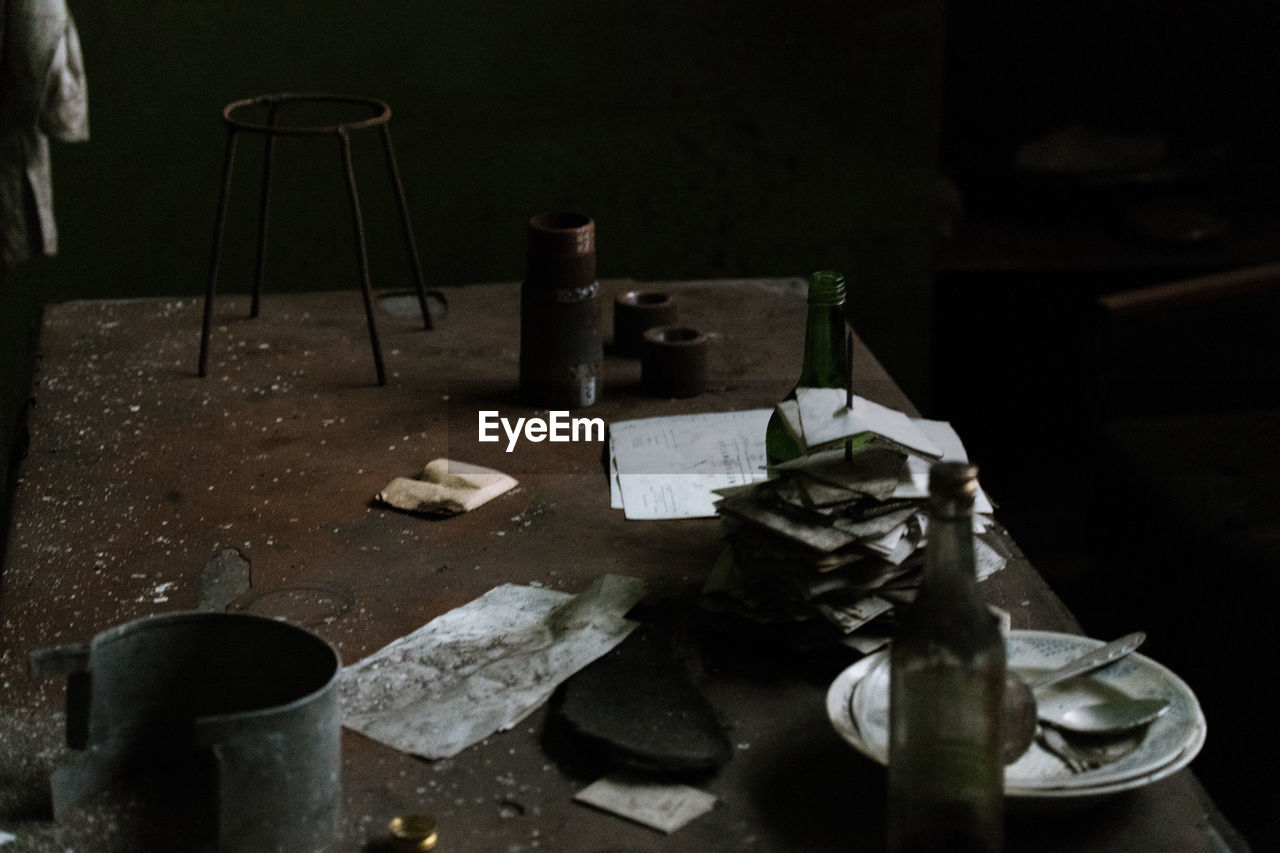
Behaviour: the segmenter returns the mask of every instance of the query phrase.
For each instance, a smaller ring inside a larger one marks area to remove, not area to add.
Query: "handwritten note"
[[[715,516],[715,490],[765,480],[765,429],[772,410],[753,410],[664,417],[616,422],[610,425],[611,506],[623,509],[628,519],[660,519]]]

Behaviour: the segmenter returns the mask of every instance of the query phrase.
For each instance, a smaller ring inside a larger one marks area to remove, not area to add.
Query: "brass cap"
[[[408,814],[394,817],[387,827],[393,842],[394,849],[398,851],[428,851],[434,848],[438,840],[436,820],[433,816],[424,814]]]

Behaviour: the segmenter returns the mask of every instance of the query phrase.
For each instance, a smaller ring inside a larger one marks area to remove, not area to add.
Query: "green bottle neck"
[[[808,294],[808,305],[802,367],[798,387],[844,388],[847,378],[845,343],[846,325],[844,313],[845,281],[842,275],[832,272],[817,272],[811,277]]]

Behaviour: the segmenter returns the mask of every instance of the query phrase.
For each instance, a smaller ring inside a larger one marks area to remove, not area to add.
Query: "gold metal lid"
[[[394,817],[387,826],[394,844],[394,849],[398,851],[428,851],[434,848],[438,840],[436,820],[433,816],[424,814],[407,814]]]

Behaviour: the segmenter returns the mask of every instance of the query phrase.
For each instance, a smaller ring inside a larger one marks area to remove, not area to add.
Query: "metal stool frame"
[[[350,137],[353,132],[372,127],[379,128],[387,164],[398,202],[400,217],[414,275],[418,299],[425,330],[433,329],[419,256],[413,236],[408,207],[389,132],[390,106],[377,99],[345,95],[302,93],[278,93],[234,101],[223,108],[222,117],[227,130],[227,140],[204,306],[198,376],[207,376],[207,361],[215,295],[237,139],[240,132],[265,135],[265,151],[259,210],[259,227],[256,263],[250,318],[259,316],[266,255],[270,192],[275,140],[277,136],[333,136],[338,139],[356,238],[359,271],[369,334],[379,386],[386,385],[385,369],[375,317],[363,220],[352,161]],[[369,118],[330,125],[283,125],[278,122],[282,105],[299,101],[350,104],[369,108],[373,113]],[[257,106],[267,107],[266,124],[258,124],[240,120],[233,114],[242,109]]]

